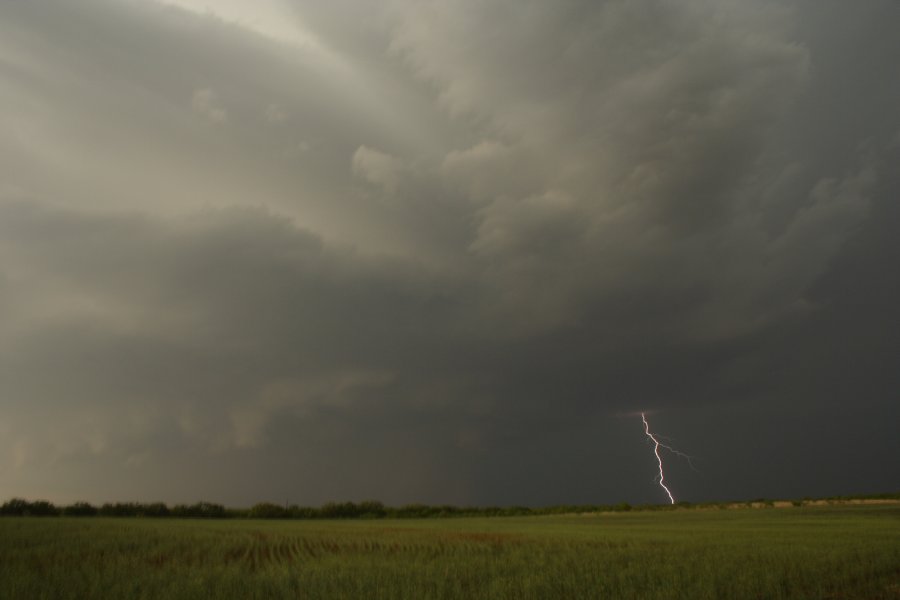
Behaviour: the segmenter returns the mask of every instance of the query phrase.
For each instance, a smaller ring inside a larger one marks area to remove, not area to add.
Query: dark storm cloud
[[[0,8],[0,129],[0,304],[1,484],[18,493],[101,499],[146,496],[248,503],[266,499],[318,502],[336,498],[520,503],[654,500],[640,429],[627,414],[657,408],[667,430],[702,457],[704,476],[683,472],[681,496],[812,494],[884,488],[896,451],[885,432],[851,414],[856,405],[894,422],[897,287],[886,262],[894,254],[900,122],[892,60],[900,51],[886,24],[897,17],[896,4],[872,3],[866,11],[839,4],[650,0],[603,2],[393,2],[387,7],[291,2],[297,34],[242,20],[239,4],[206,15],[190,0],[167,5],[124,1],[11,3]],[[817,450],[837,458],[848,441],[858,448],[832,470],[811,463],[807,448],[822,438],[801,426],[805,420],[835,434]],[[784,472],[769,481],[772,460],[785,461]],[[744,479],[733,478],[727,464],[740,464]]]

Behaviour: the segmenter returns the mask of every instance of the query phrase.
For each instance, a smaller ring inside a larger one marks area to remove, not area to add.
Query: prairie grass
[[[126,518],[0,518],[0,599],[164,598],[168,599],[393,598],[438,599],[603,598],[678,599],[767,598],[900,599],[900,507],[888,505],[625,513],[542,517],[323,521],[186,520]]]

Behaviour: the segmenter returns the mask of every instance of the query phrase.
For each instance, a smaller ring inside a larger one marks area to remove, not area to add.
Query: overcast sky
[[[305,504],[374,498],[388,503],[539,504],[666,501],[639,414],[645,410],[653,430],[693,457],[697,470],[667,454],[667,481],[677,499],[693,501],[900,491],[900,75],[900,4],[895,0],[384,0],[29,0],[0,2],[0,499],[213,501],[238,506],[269,501]]]

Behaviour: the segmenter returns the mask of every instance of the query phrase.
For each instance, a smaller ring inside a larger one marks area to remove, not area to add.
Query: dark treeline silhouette
[[[170,507],[161,502],[147,503],[130,502],[126,503],[107,503],[98,507],[85,502],[77,502],[70,505],[58,507],[48,501],[40,500],[31,502],[17,498],[0,505],[0,516],[97,516],[120,517],[170,517],[193,518],[225,518],[231,516],[242,516],[239,511],[228,510],[222,505],[204,502],[188,505],[177,505]]]
[[[148,503],[126,502],[95,506],[85,502],[78,502],[65,506],[57,506],[45,500],[31,501],[16,498],[0,505],[0,516],[78,516],[141,517],[210,518],[288,519],[369,519],[392,518],[435,518],[477,516],[520,516],[633,510],[627,502],[614,505],[571,505],[535,508],[521,506],[503,507],[460,507],[449,505],[436,505],[414,504],[398,507],[389,507],[378,501],[348,502],[330,502],[318,507],[288,506],[269,503],[259,503],[250,508],[226,508],[222,505],[205,502],[188,505],[181,504],[170,507],[160,502]]]
[[[0,516],[145,517],[240,519],[354,519],[484,517],[527,516],[562,514],[580,514],[602,512],[615,512],[726,507],[740,502],[695,504],[687,502],[635,506],[625,503],[610,505],[562,505],[543,507],[510,506],[464,507],[441,505],[412,504],[399,507],[388,507],[377,501],[327,503],[318,508],[293,505],[288,506],[269,503],[259,503],[250,508],[227,508],[219,504],[204,502],[169,506],[161,502],[145,503],[132,502],[122,503],[107,503],[98,507],[83,501],[64,506],[57,506],[46,500],[30,501],[14,497],[0,506]],[[819,499],[837,502],[864,499],[887,499],[900,500],[900,493],[841,496]],[[763,498],[739,504],[773,506],[775,501]],[[812,501],[811,497],[792,501],[793,506],[801,506]]]

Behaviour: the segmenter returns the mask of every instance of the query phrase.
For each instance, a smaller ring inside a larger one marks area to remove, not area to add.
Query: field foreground
[[[876,505],[757,510],[705,510],[487,519],[332,521],[219,521],[124,518],[0,518],[0,598],[42,599],[135,598],[271,599],[288,598],[599,598],[681,599],[766,598],[900,599],[900,506]]]

